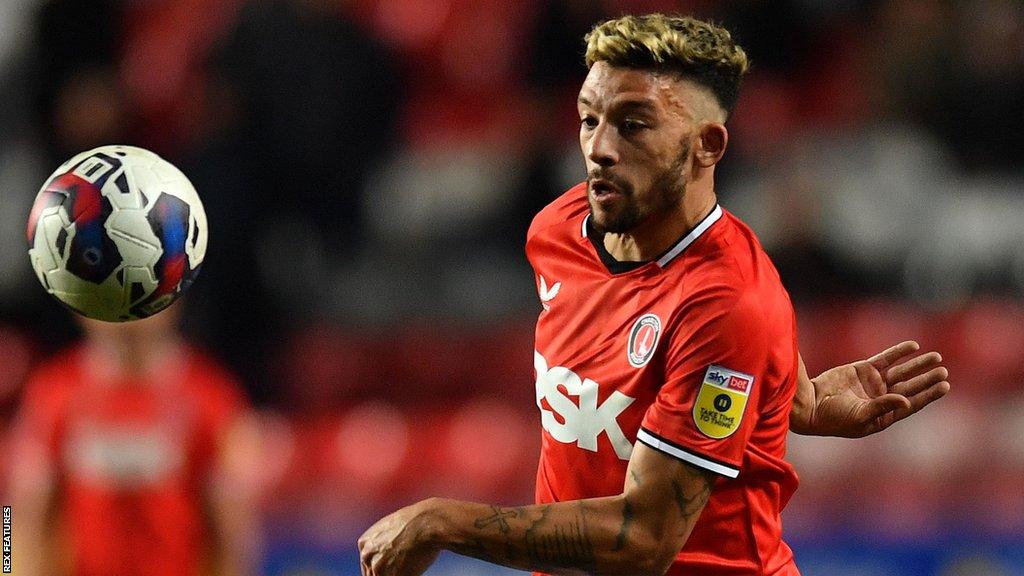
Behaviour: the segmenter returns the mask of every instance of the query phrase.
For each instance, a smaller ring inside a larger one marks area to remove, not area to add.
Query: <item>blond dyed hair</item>
[[[636,68],[677,74],[709,89],[728,117],[736,105],[742,75],[750,68],[746,52],[734,42],[728,30],[720,26],[690,17],[651,14],[642,16],[625,16],[599,23],[585,36],[586,48],[586,64],[589,69],[599,60],[618,67]]]

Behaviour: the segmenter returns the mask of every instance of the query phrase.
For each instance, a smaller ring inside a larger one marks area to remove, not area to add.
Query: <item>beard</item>
[[[683,149],[671,166],[657,175],[651,184],[645,200],[639,200],[632,186],[606,174],[599,169],[591,171],[588,175],[588,190],[591,190],[591,180],[602,178],[612,182],[623,195],[621,206],[616,211],[598,211],[595,207],[595,201],[588,195],[588,201],[590,208],[590,221],[596,232],[601,234],[610,233],[620,234],[630,232],[646,221],[652,216],[666,213],[676,208],[683,199],[686,189],[685,163],[689,153],[689,146],[684,143]],[[598,213],[604,217],[599,219]]]

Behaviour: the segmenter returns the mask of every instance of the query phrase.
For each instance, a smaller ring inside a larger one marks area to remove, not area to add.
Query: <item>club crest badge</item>
[[[697,428],[708,437],[716,439],[726,438],[735,432],[739,427],[749,395],[754,383],[754,376],[738,372],[716,365],[710,365],[706,372],[693,409],[693,415]]]
[[[629,363],[636,368],[642,367],[650,360],[654,353],[660,336],[661,324],[659,317],[653,314],[645,314],[634,323],[631,329],[627,345],[627,354]]]

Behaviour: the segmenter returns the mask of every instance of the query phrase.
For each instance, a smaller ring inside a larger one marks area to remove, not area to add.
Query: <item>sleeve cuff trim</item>
[[[686,449],[656,435],[641,427],[636,438],[650,447],[693,465],[730,478],[736,478],[740,472],[738,468],[710,459]]]

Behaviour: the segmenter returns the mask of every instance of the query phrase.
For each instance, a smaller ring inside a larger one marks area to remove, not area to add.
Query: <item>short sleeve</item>
[[[637,439],[651,447],[696,466],[734,479],[739,474],[745,448],[758,419],[758,400],[765,383],[763,377],[767,370],[769,347],[765,314],[755,292],[718,288],[697,294],[684,309],[673,332],[669,334],[665,366],[665,380],[654,402],[645,413]]]
[[[226,378],[211,382],[211,386],[207,390],[207,401],[206,412],[213,437],[218,437],[224,434],[227,429],[248,409],[248,404],[237,383],[233,380]]]
[[[190,376],[192,383],[192,395],[198,405],[202,426],[197,439],[198,458],[202,469],[216,458],[232,428],[249,409],[248,402],[235,378],[213,361],[197,353],[193,353],[190,359],[192,364]]]

